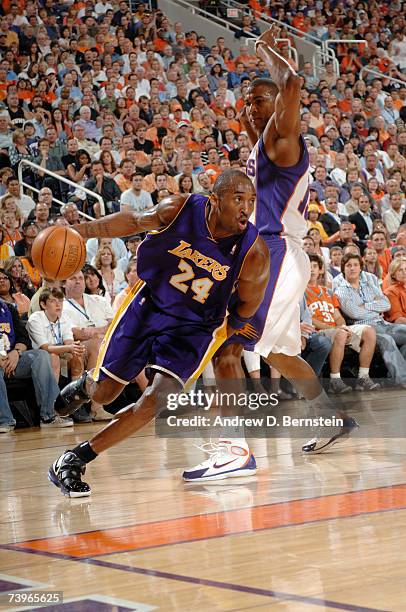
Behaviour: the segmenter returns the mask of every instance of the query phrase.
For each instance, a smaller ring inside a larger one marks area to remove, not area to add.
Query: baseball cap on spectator
[[[45,75],[48,76],[50,74],[56,74],[56,70],[52,68],[48,68],[46,71]]]
[[[177,125],[178,129],[179,128],[187,127],[189,128],[193,127],[189,124],[189,122],[182,120],[184,121],[180,121]]]

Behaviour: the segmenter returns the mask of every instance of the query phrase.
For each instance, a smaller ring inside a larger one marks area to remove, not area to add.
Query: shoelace
[[[220,456],[224,454],[228,454],[229,450],[227,444],[222,442],[218,443],[212,442],[210,439],[210,441],[201,445],[194,445],[195,447],[204,452],[212,457],[216,456],[216,455]]]

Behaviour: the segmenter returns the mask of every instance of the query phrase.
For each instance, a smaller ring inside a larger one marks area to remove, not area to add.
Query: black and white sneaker
[[[74,498],[89,496],[91,493],[91,489],[89,485],[81,480],[81,476],[85,474],[86,465],[76,454],[67,449],[51,466],[48,472],[48,478],[53,484],[59,488],[64,495]]]
[[[302,452],[307,455],[310,455],[322,453],[330,449],[335,444],[347,440],[353,430],[359,428],[359,425],[355,419],[351,417],[345,416],[343,419],[343,424],[336,434],[329,437],[319,437],[317,436],[302,446]]]
[[[68,416],[72,414],[84,404],[89,403],[91,400],[86,390],[87,371],[84,371],[78,379],[73,381],[65,387],[60,393],[54,404],[54,410],[61,416]]]

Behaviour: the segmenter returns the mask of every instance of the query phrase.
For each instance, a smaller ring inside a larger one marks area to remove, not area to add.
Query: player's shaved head
[[[278,89],[276,85],[270,78],[262,77],[261,78],[257,78],[252,81],[250,85],[250,89],[252,90],[253,88],[260,87],[267,88],[272,96],[276,96],[278,92]]]
[[[220,199],[226,193],[236,189],[238,183],[245,182],[250,185],[253,191],[255,190],[251,181],[246,174],[239,170],[232,168],[233,169],[228,169],[221,173],[216,180],[213,187],[213,194],[216,194]]]

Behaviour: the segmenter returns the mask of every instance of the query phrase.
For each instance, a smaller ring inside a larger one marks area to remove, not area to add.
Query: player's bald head
[[[275,83],[269,78],[261,77],[262,78],[257,78],[252,81],[250,85],[250,92],[257,88],[269,92],[270,97],[276,97],[277,93],[278,93],[278,89]]]
[[[233,191],[240,185],[249,186],[254,191],[254,187],[251,181],[246,174],[239,170],[234,168],[232,169],[228,169],[221,173],[216,180],[213,187],[213,194],[217,195],[221,199],[224,195]]]

